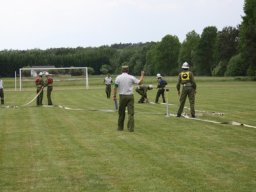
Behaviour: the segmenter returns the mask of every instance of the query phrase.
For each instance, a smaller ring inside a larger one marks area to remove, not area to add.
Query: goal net
[[[54,83],[55,86],[62,87],[66,86],[79,87],[83,87],[87,89],[89,88],[88,73],[88,68],[86,67],[64,67],[60,68],[46,67],[34,67],[28,68],[30,67],[26,68],[20,68],[19,71],[19,87],[20,91],[24,88],[26,88],[34,86],[34,82],[35,78],[41,71],[44,75],[44,73],[47,72],[53,75]]]

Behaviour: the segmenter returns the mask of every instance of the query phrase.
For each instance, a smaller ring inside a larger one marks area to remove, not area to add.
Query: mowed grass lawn
[[[15,107],[26,103],[35,96],[35,88],[19,92],[10,88],[5,90],[6,104],[11,108],[0,107],[0,192],[26,191],[45,192],[85,191],[94,192],[99,191],[108,192],[207,192],[211,191],[240,192],[251,192],[256,190],[256,129],[225,124],[219,124],[165,116],[166,106],[161,104],[137,104],[139,97],[135,92],[135,132],[131,133],[126,129],[122,132],[117,132],[117,112],[114,112],[114,104],[112,100],[105,97],[103,84],[96,86],[91,86],[89,90],[78,87],[54,87],[52,98],[55,105],[54,107],[36,107],[35,102],[25,107]],[[196,99],[197,118],[223,122],[230,121],[235,121],[256,126],[256,82],[234,81],[198,81],[198,91]],[[177,110],[178,99],[174,82],[170,82],[168,97],[171,112],[175,114]],[[148,92],[150,101],[155,101],[156,88]],[[212,112],[222,112],[223,117]],[[43,101],[46,105],[46,91]]]

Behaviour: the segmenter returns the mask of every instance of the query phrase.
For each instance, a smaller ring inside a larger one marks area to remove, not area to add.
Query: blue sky
[[[160,41],[164,36],[168,34],[177,36],[181,42],[185,39],[187,33],[193,30],[200,34],[206,26],[215,26],[220,30],[227,26],[236,26],[242,22],[244,0],[1,0],[0,13],[0,22],[1,26],[0,39],[0,50],[9,49],[15,49],[24,50],[37,48],[38,49],[43,49],[63,47],[97,47],[103,45],[109,45],[117,43],[133,43],[155,41]]]

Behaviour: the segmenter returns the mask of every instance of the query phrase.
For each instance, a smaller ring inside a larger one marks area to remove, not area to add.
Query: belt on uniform
[[[133,96],[133,94],[126,95],[124,94],[119,94],[119,96]]]
[[[185,87],[191,87],[193,85],[191,84],[181,84]]]

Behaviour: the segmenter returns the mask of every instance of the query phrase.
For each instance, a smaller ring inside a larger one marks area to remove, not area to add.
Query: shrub
[[[228,64],[226,72],[225,71],[225,76],[242,76],[246,75],[246,68],[244,64],[243,65],[243,61],[241,55],[242,54],[239,54],[234,56],[229,60]]]

